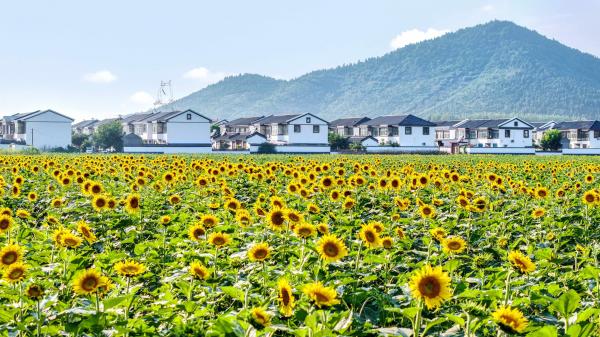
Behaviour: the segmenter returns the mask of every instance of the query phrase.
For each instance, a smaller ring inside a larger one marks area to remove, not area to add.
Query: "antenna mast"
[[[172,103],[173,101],[173,93],[171,81],[172,80],[164,81],[161,80],[160,85],[160,87],[158,88],[156,101],[154,103],[154,110],[157,111],[162,105]]]

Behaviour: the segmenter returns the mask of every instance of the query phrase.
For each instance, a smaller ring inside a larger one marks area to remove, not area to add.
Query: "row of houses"
[[[52,110],[39,110],[33,112],[16,114],[3,117],[0,121],[0,145],[13,144],[24,146],[33,146],[40,149],[65,148],[71,143],[71,132],[91,135],[103,125],[112,122],[119,122],[123,129],[125,150],[131,152],[175,153],[179,152],[202,153],[217,151],[245,151],[256,152],[261,144],[270,143],[277,152],[298,153],[329,153],[328,134],[334,133],[347,139],[349,143],[358,144],[368,152],[429,152],[468,153],[495,153],[532,154],[546,131],[556,129],[563,134],[563,153],[600,154],[600,121],[578,121],[531,123],[518,118],[496,119],[474,119],[434,122],[412,115],[343,118],[329,122],[311,113],[259,116],[239,118],[231,121],[223,120],[215,122],[203,115],[192,110],[139,113],[102,120],[87,120],[72,125],[73,119]]]

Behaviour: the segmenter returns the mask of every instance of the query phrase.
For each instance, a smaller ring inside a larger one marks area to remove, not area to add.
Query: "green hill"
[[[330,69],[315,71],[291,80],[278,80],[263,76],[248,74],[230,77],[171,103],[167,108],[191,108],[217,119],[263,114],[298,112],[311,112],[330,120],[343,116],[399,114],[411,113],[434,120],[483,117],[520,116],[530,120],[600,118],[600,59],[563,45],[525,28],[506,21],[493,21],[488,23],[460,30],[435,39],[407,46],[379,57],[372,58],[353,64]]]

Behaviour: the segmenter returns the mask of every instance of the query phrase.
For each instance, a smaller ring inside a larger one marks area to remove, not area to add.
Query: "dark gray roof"
[[[246,125],[250,125],[257,121],[258,120],[264,118],[264,116],[258,116],[256,117],[248,117],[235,119],[229,122],[225,123],[226,126],[233,126]]]
[[[352,117],[350,118],[345,118],[337,119],[331,122],[330,123],[330,127],[336,127],[340,126],[347,127],[352,127],[370,120],[370,118],[368,117]]]
[[[151,114],[145,118],[135,121],[138,122],[151,122],[161,120],[169,116],[181,112],[179,111],[162,111],[160,112],[156,112]]]
[[[3,119],[8,122],[15,120],[17,120],[23,118],[27,116],[32,115],[39,112],[39,110],[35,110],[37,111],[25,113],[19,113],[8,116],[5,116]]]
[[[462,128],[474,129],[479,128],[496,128],[500,125],[508,121],[510,119],[483,119],[479,120],[466,120],[458,125],[457,126],[457,127]]]
[[[255,123],[266,124],[271,124],[275,123],[279,124],[286,123],[287,121],[299,116],[301,115],[299,114],[291,114],[289,115],[271,115],[255,121]]]
[[[460,122],[462,122],[458,120],[454,120],[456,121],[439,121],[433,123],[437,124],[435,125],[441,127],[448,126],[452,126]]]
[[[371,136],[351,136],[347,138],[350,143],[361,143],[366,139],[372,139],[377,142],[379,141],[375,138]]]
[[[600,130],[600,121],[567,121],[565,122],[560,122],[555,125],[554,128],[560,130],[578,129],[585,130]]]
[[[386,125],[409,126],[435,126],[436,124],[426,120],[413,115],[408,115],[386,116],[381,116],[362,123],[359,125],[367,125],[371,126]]]
[[[251,133],[226,133],[214,139],[216,141],[238,140],[245,140],[250,137],[254,135],[259,135],[263,137],[263,138],[267,138],[265,136],[258,132],[255,132]]]
[[[138,121],[148,117],[153,113],[132,113],[134,114],[129,114],[122,117],[121,121],[124,123],[130,123]]]
[[[90,125],[95,123],[99,121],[95,119],[90,119],[92,120],[84,120],[73,125],[74,128],[83,128]]]

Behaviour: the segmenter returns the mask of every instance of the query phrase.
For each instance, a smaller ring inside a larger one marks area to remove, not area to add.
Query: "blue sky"
[[[235,1],[120,0],[88,1],[22,1],[3,2],[0,12],[0,115],[51,108],[80,120],[91,117],[101,118],[144,110],[151,107],[161,80],[172,80],[175,99],[181,97],[217,81],[229,74],[256,73],[287,79],[318,69],[332,67],[383,54],[407,43],[495,19],[510,20],[586,52],[600,56],[599,22],[600,0],[572,1],[472,1],[314,0],[292,1],[271,0]]]

